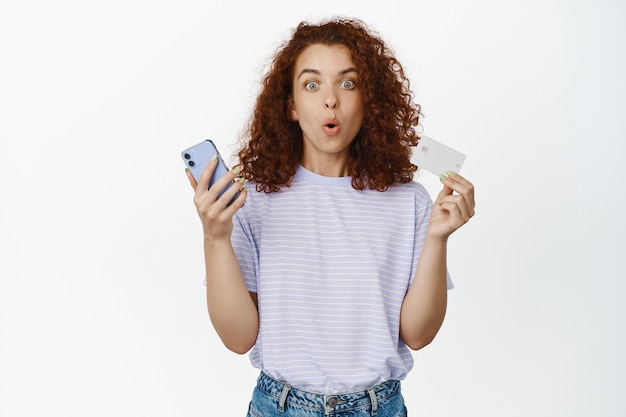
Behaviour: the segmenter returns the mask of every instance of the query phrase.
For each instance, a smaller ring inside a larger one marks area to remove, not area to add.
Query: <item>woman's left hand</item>
[[[468,222],[470,218],[474,216],[475,212],[474,187],[472,183],[457,173],[449,172],[445,175],[440,175],[440,179],[444,186],[433,206],[430,221],[428,232],[430,236],[445,240],[455,231]]]

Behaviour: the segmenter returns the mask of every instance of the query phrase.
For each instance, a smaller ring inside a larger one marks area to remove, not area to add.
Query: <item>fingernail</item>
[[[244,186],[242,189],[242,191],[246,191],[247,193],[248,189],[248,186]]]
[[[232,171],[232,173],[236,175],[240,173],[242,169],[242,167],[240,166],[235,167]]]
[[[245,178],[241,177],[236,180],[237,181],[241,183],[244,183],[245,182]]]
[[[450,177],[454,176],[455,174],[456,176],[456,173],[452,171],[446,171],[446,174]]]
[[[211,157],[210,162],[215,162],[217,159],[217,154],[215,154]]]
[[[440,174],[439,177],[441,181],[445,181],[449,179],[448,178],[446,175],[442,174]]]

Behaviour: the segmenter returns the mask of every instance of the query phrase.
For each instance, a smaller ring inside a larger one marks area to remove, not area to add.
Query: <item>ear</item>
[[[297,112],[295,108],[295,105],[292,98],[290,98],[289,101],[289,115],[291,120],[294,121],[298,121],[298,117]]]

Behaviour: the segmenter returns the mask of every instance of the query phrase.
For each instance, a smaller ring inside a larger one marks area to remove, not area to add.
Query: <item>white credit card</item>
[[[459,172],[467,156],[425,135],[421,135],[417,146],[413,150],[411,162],[418,166],[420,170],[426,170],[436,175],[444,174],[448,171]]]

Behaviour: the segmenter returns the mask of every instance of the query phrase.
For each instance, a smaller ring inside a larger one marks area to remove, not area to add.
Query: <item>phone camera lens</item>
[[[189,160],[191,157],[189,153],[185,153],[184,156],[185,159]]]
[[[195,165],[194,161],[189,161],[189,166],[193,167]]]

